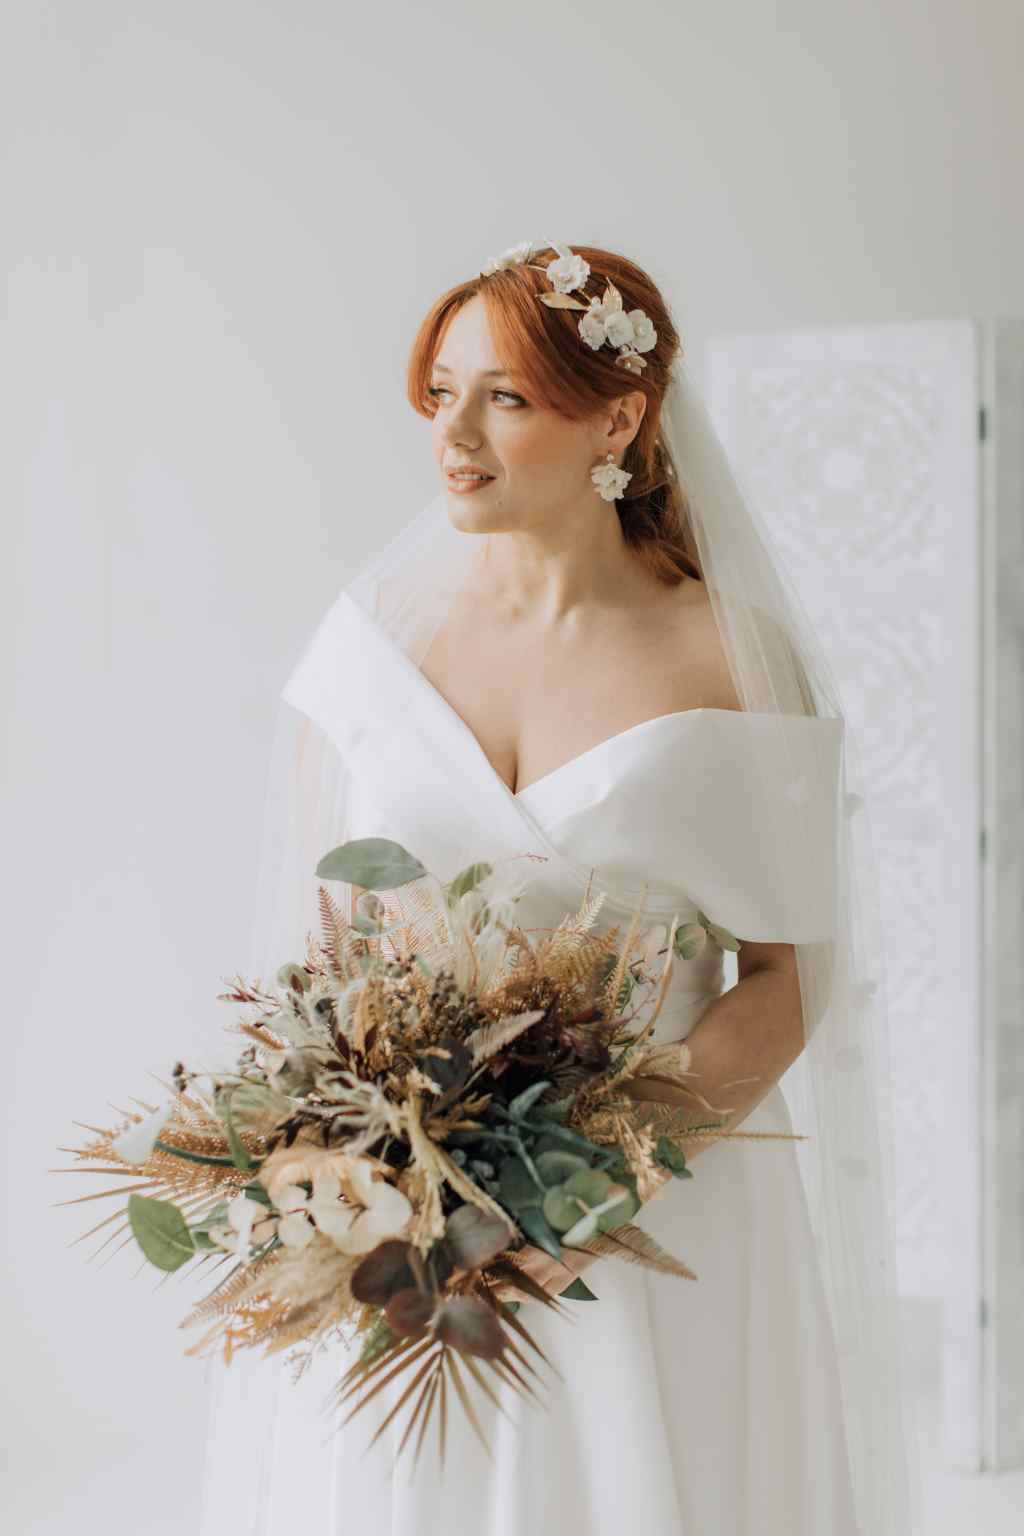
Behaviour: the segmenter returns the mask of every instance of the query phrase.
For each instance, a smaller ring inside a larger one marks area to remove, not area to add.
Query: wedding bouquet
[[[261,1346],[268,1355],[291,1348],[296,1379],[333,1337],[361,1347],[332,1394],[354,1414],[388,1379],[419,1367],[370,1442],[415,1398],[397,1454],[419,1420],[416,1457],[439,1393],[443,1464],[447,1379],[486,1447],[462,1370],[494,1399],[486,1373],[527,1394],[523,1370],[536,1373],[522,1345],[550,1364],[519,1315],[521,1299],[566,1311],[516,1260],[530,1244],[558,1260],[571,1250],[614,1256],[690,1280],[696,1274],[632,1222],[637,1210],[669,1177],[688,1178],[686,1139],[738,1134],[689,1082],[689,1048],[650,1039],[676,960],[694,957],[709,942],[735,949],[738,941],[707,919],[641,931],[641,903],[622,942],[619,925],[595,934],[600,894],[534,942],[514,921],[519,891],[503,867],[477,862],[443,886],[411,853],[387,838],[363,838],[344,844],[321,859],[316,876],[364,887],[350,921],[322,883],[318,889],[321,936],[307,935],[305,960],[281,966],[272,989],[237,981],[222,997],[249,1010],[231,1029],[247,1041],[232,1070],[197,1073],[178,1062],[163,1103],[125,1114],[125,1122],[70,1150],[98,1172],[139,1175],[120,1217],[151,1264],[170,1273],[189,1263],[233,1266],[180,1324],[205,1330],[187,1354]],[[596,1300],[579,1276],[560,1296]]]

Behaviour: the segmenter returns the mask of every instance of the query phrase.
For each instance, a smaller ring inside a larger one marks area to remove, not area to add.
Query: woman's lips
[[[480,490],[492,483],[495,477],[491,476],[481,479],[447,473],[446,478],[449,489],[458,494],[466,494]]]

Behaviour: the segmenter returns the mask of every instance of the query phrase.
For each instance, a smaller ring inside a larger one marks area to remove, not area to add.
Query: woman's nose
[[[481,434],[474,407],[468,403],[464,402],[447,409],[442,429],[445,440],[452,444],[475,442],[478,447]]]
[[[476,453],[481,449],[482,441],[479,433],[471,431],[464,426],[451,428],[445,433],[444,441],[446,446],[459,448]]]

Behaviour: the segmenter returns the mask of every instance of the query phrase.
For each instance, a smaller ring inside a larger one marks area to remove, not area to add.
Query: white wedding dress
[[[391,1462],[409,1407],[367,1454],[367,1442],[408,1378],[401,1376],[340,1429],[324,1410],[328,1392],[354,1356],[340,1343],[321,1353],[297,1383],[284,1360],[240,1351],[229,1364],[207,1363],[210,1394],[201,1536],[621,1536],[634,1523],[651,1536],[873,1536],[856,1525],[834,1341],[794,1141],[732,1139],[710,1145],[693,1158],[691,1180],[670,1180],[635,1220],[697,1272],[697,1282],[664,1275],[606,1256],[590,1266],[584,1278],[599,1300],[566,1302],[568,1318],[526,1302],[520,1315],[563,1379],[535,1357],[543,1406],[505,1391],[501,1412],[468,1381],[491,1451],[488,1458],[456,1399],[450,1397],[445,1471],[439,1470],[434,1424],[413,1469],[414,1432],[396,1465]],[[345,835],[393,837],[444,880],[475,859],[532,854],[529,889],[516,910],[523,927],[550,927],[578,907],[592,867],[616,896],[600,912],[599,926],[627,922],[642,882],[648,882],[647,920],[692,919],[699,908],[742,938],[807,942],[832,899],[829,848],[838,789],[815,765],[839,761],[841,720],[807,717],[808,767],[780,805],[764,806],[744,748],[765,720],[752,713],[704,708],[667,714],[619,733],[514,794],[491,766],[471,730],[410,659],[359,605],[342,595],[330,616],[339,653],[358,660],[337,683],[319,676],[320,719],[346,758],[353,810]],[[678,959],[655,1033],[665,1041],[685,1037],[723,986],[722,952],[711,944],[693,962]],[[777,1084],[743,1123],[743,1130],[797,1131]],[[301,670],[289,698],[302,709]],[[757,852],[771,844],[762,875]],[[820,750],[831,732],[835,753]]]

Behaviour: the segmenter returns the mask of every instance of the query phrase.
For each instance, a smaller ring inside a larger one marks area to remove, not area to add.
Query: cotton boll
[[[111,1143],[112,1150],[125,1161],[135,1164],[144,1163],[152,1154],[156,1140],[170,1117],[173,1106],[172,1101],[168,1100],[131,1127]]]

